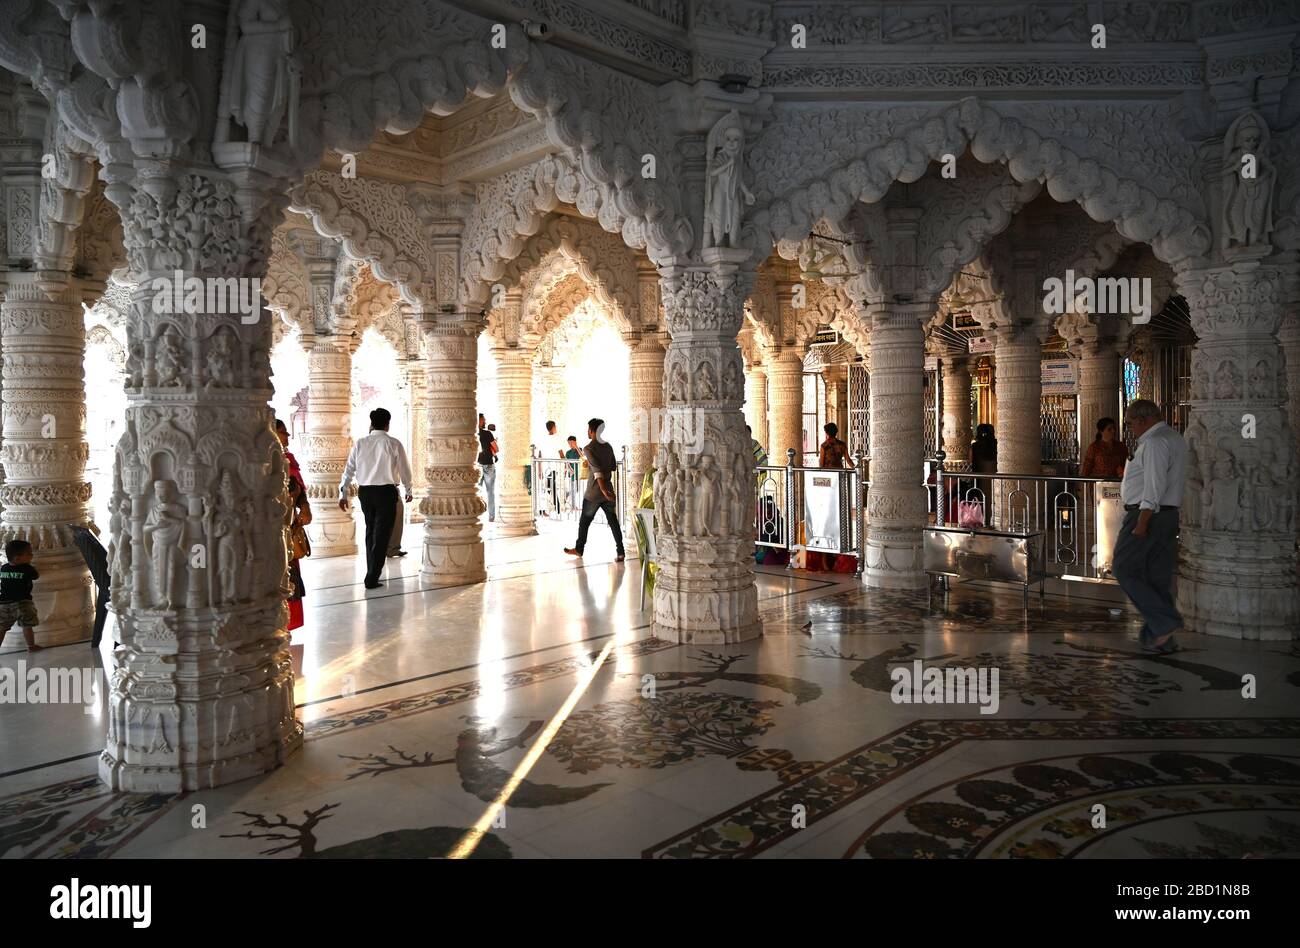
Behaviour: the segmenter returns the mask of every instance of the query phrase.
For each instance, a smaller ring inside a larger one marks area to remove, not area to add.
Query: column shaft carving
[[[924,370],[924,322],[933,309],[927,304],[874,304],[869,308],[872,328],[870,340],[871,464],[867,507],[866,556],[863,576],[868,587],[908,589],[923,588],[925,581],[921,554],[922,531],[926,522],[926,495],[921,483],[924,454],[924,395],[921,381]]]
[[[85,333],[77,283],[67,272],[10,272],[0,320],[0,346],[3,352],[3,462],[7,480],[0,489],[0,503],[3,507],[3,540],[25,539],[33,545],[34,564],[41,574],[32,594],[41,620],[35,631],[40,644],[62,644],[87,638],[93,621],[93,598],[86,566],[64,523],[88,524],[90,487],[83,477],[89,449],[85,441],[85,394],[83,368]]]
[[[476,340],[481,324],[458,316],[437,315],[426,312],[421,317],[428,358],[427,367],[429,440],[427,468],[428,492],[420,507],[426,518],[422,581],[439,588],[481,582],[486,578],[479,517],[487,508],[475,489],[480,473],[476,460],[479,445],[476,433],[477,350]]]
[[[654,456],[658,446],[655,439],[663,409],[665,351],[656,333],[645,333],[641,337],[629,352],[630,393],[629,408],[632,420],[628,457],[628,481],[624,488],[628,491],[629,511],[635,507],[645,472],[654,465]]]
[[[405,366],[410,403],[409,421],[410,425],[408,451],[414,482],[414,503],[405,506],[408,523],[421,523],[424,518],[419,508],[427,491],[427,453],[429,400],[428,396],[427,363],[425,359],[411,359]]]
[[[498,402],[501,451],[496,478],[496,501],[497,533],[508,536],[536,534],[532,502],[524,478],[524,469],[531,463],[530,450],[531,404],[533,373],[533,351],[523,348],[498,346],[493,348],[497,368]]]
[[[351,363],[350,340],[339,336],[319,336],[308,355],[309,391],[307,428],[303,443],[302,468],[313,510],[313,521],[308,527],[313,556],[322,557],[353,554],[357,552],[356,525],[351,512],[338,509],[338,486],[352,445],[351,428]]]
[[[770,415],[769,452],[775,464],[786,464],[786,451],[792,447],[796,452],[796,465],[802,465],[802,434],[803,360],[797,349],[783,348],[770,360],[768,370],[768,406]]]
[[[1180,568],[1176,602],[1190,629],[1198,632],[1247,639],[1292,639],[1300,625],[1295,553],[1297,481],[1294,443],[1281,384],[1283,369],[1277,339],[1286,284],[1295,266],[1262,266],[1253,260],[1227,266],[1183,271],[1177,278],[1199,340],[1193,352],[1191,411],[1186,436],[1188,443],[1188,477],[1180,519]]]
[[[743,397],[743,364],[736,342],[747,288],[736,268],[748,255],[747,251],[716,249],[704,251],[714,269],[668,268],[664,274],[664,300],[672,339],[664,363],[664,422],[656,461],[655,500],[660,571],[654,591],[654,635],[667,640],[698,644],[738,642],[761,634],[753,572],[753,527],[752,450],[740,409]]]
[[[942,395],[943,403],[942,448],[946,456],[945,465],[958,469],[970,464],[971,459],[970,447],[972,439],[971,410],[971,380],[968,358],[945,356],[942,363]]]
[[[996,432],[998,443],[998,473],[1037,475],[1041,472],[1041,396],[1042,391],[1041,344],[1037,337],[1020,335],[1004,337],[1000,335],[995,344]]]
[[[1080,435],[1080,462],[1088,444],[1095,438],[1097,421],[1105,416],[1119,420],[1119,395],[1121,379],[1121,357],[1113,343],[1102,341],[1096,344],[1082,347],[1078,371],[1078,420]]]
[[[128,322],[127,417],[114,462],[112,588],[121,646],[115,651],[106,746],[100,760],[100,777],[115,790],[176,793],[234,782],[272,769],[302,743],[302,727],[294,718],[293,674],[288,648],[286,530],[289,514],[285,459],[272,427],[270,369],[271,319],[249,277],[267,267],[270,222],[279,217],[278,187],[260,191],[261,174],[244,169],[225,177],[147,178],[123,213],[128,260],[136,283]],[[201,287],[198,310],[176,311],[167,291],[179,292],[177,270],[185,288]],[[244,303],[211,306],[214,288],[209,278],[237,288],[252,312],[241,312]]]
[[[768,378],[765,366],[755,365],[746,372],[745,381],[745,410],[746,420],[751,429],[753,438],[758,440],[765,450],[770,452],[768,418],[769,414],[768,399]],[[784,457],[779,460],[771,463],[784,463]]]

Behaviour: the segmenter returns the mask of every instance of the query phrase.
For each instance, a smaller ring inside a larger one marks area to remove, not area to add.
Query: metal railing
[[[980,474],[944,470],[941,466],[934,484],[929,485],[938,526],[958,525],[958,504],[976,502],[981,504],[984,527],[1011,532],[1042,532],[1048,574],[1065,579],[1115,583],[1109,572],[1110,548],[1102,549],[1115,541],[1108,524],[1098,524],[1098,497],[1104,484],[1114,488],[1119,482],[1093,478],[1006,474]]]
[[[851,468],[828,468],[795,466],[795,449],[788,449],[786,466],[764,465],[756,467],[755,542],[757,546],[779,549],[792,553],[803,550],[856,556],[856,573],[860,574],[863,566],[864,506],[867,485],[865,459],[854,453]]]
[[[540,449],[530,445],[532,455],[530,485],[533,501],[534,518],[545,517],[553,521],[578,521],[581,515],[587,480],[584,459],[543,458]],[[613,486],[616,498],[616,509],[621,528],[628,528],[629,504],[635,504],[636,498],[628,496],[631,491],[639,492],[640,485],[627,485],[627,449],[625,445],[620,452]],[[604,523],[604,513],[597,515],[596,523]]]

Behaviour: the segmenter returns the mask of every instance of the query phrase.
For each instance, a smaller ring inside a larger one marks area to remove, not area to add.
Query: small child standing
[[[39,624],[39,618],[32,599],[32,584],[39,577],[39,573],[31,564],[33,553],[31,544],[23,540],[11,540],[4,545],[6,563],[0,567],[0,638],[17,622],[22,626],[24,638],[29,652],[39,651],[42,647],[35,644],[34,627]]]

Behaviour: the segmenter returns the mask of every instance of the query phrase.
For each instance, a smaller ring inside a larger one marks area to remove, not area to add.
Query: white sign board
[[[1071,394],[1075,393],[1077,386],[1076,361],[1070,359],[1060,359],[1056,360],[1044,360],[1041,364],[1042,394]]]

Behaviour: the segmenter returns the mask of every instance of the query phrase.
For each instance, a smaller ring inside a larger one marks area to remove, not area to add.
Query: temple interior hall
[[[0,535],[0,858],[1242,859],[1300,856],[1300,2],[1247,0],[829,3],[800,0],[180,0],[20,0],[0,18]],[[364,461],[395,438],[410,473]],[[1131,581],[1138,547],[1150,585]]]

